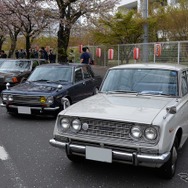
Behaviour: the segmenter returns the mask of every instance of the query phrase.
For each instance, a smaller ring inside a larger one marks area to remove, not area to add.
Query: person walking
[[[80,63],[87,64],[91,63],[90,62],[90,55],[87,51],[87,49],[88,48],[84,47],[82,49],[83,52],[80,57]]]

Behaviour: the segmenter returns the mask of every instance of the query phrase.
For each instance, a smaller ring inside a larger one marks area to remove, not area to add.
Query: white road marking
[[[12,160],[7,152],[3,146],[0,146],[0,160],[2,160],[3,164],[8,172],[9,172],[10,178],[13,183],[15,188],[25,188],[29,187],[24,185],[25,184],[23,180],[20,178],[18,169],[17,168],[14,164]]]
[[[0,146],[0,159],[3,160],[7,160],[9,157],[7,152],[5,151],[4,147]]]

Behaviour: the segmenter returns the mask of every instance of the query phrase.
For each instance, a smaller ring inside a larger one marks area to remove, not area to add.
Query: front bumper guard
[[[29,107],[30,109],[37,110],[42,110],[51,111],[55,111],[60,109],[60,107],[53,107],[55,108],[47,107],[42,108],[44,107]],[[18,109],[17,108],[19,107],[15,105],[10,105],[7,107],[12,108]],[[6,105],[2,103],[0,105],[2,107],[6,107]]]
[[[144,154],[140,154],[136,152],[131,153],[125,152],[120,151],[112,150],[113,159],[116,161],[125,161],[123,162],[129,161],[136,166],[139,166],[140,163],[150,164],[152,165],[145,165],[148,166],[160,166],[169,160],[170,156],[170,152],[167,152],[163,154],[159,155]],[[70,144],[66,142],[58,141],[54,139],[50,139],[49,142],[52,146],[59,148],[64,148],[68,147],[69,148],[71,152],[78,153],[85,155],[86,147],[82,145]]]

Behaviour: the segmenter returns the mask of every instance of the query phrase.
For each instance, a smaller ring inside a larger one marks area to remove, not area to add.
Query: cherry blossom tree
[[[58,34],[57,32],[58,38],[58,61],[62,63],[66,62],[67,56],[67,49],[68,47],[71,30],[73,26],[79,19],[80,23],[84,17],[88,18],[92,16],[96,16],[101,13],[108,12],[114,9],[115,5],[115,4],[119,3],[119,0],[88,0],[90,1],[82,0],[46,0],[46,2],[50,3],[54,2],[58,3],[56,5],[58,9],[58,13],[59,27]],[[84,27],[82,31],[83,33],[84,31]]]
[[[14,31],[14,34],[18,34],[19,31],[25,38],[26,46],[27,58],[29,58],[29,50],[31,46],[32,41],[42,32],[44,31],[44,30],[49,24],[51,20],[50,15],[51,14],[50,10],[46,8],[42,8],[40,2],[42,1],[26,0],[1,0],[1,2],[5,9],[3,14],[7,16],[5,21],[7,21],[7,27],[9,27],[9,30]],[[10,35],[11,37],[11,32]],[[13,37],[16,35],[12,36]]]

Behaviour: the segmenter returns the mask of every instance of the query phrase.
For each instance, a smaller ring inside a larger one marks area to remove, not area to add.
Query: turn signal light
[[[15,77],[13,77],[12,80],[14,83],[18,82],[17,78]]]

